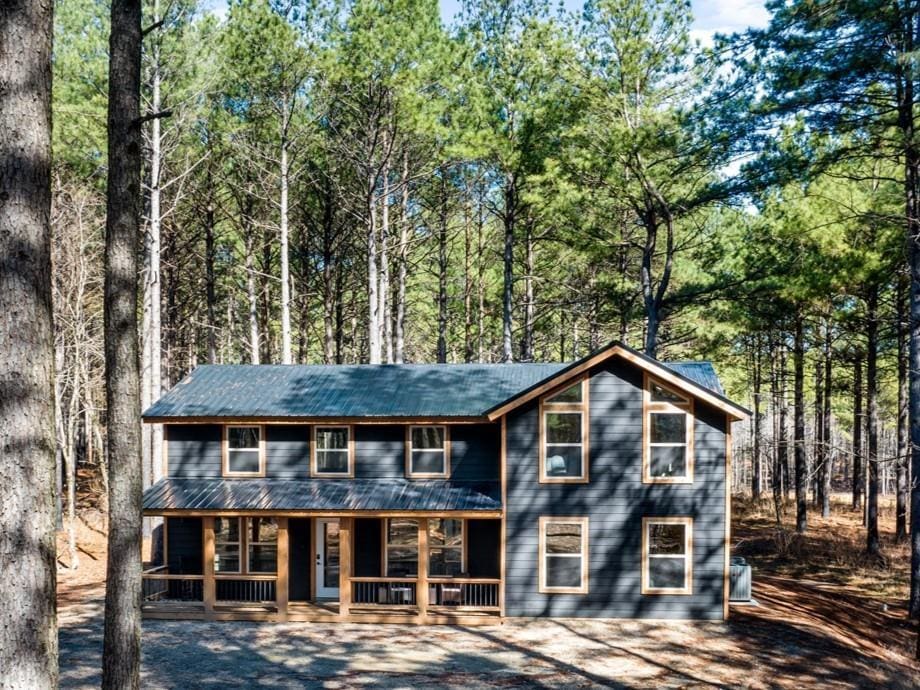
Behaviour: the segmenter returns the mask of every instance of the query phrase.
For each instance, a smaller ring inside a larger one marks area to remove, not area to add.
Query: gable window
[[[689,517],[656,517],[642,519],[642,583],[641,590],[643,594],[676,594],[680,595],[692,593],[692,539],[693,519]]]
[[[228,476],[264,476],[264,427],[255,426],[224,426],[224,432],[223,475]]]
[[[418,572],[418,521],[414,519],[396,518],[389,518],[386,522],[386,545],[385,549],[387,577],[416,577]]]
[[[539,523],[539,591],[543,593],[588,593],[588,517],[541,517]]]
[[[588,416],[587,401],[588,383],[586,378],[540,401],[540,457],[539,482],[544,483],[563,483],[567,482],[582,483],[588,481]]]
[[[644,414],[643,483],[693,483],[693,399],[683,395],[646,375],[644,395]]]
[[[241,535],[240,526],[241,518],[233,518],[219,517],[214,519],[214,540],[215,544],[214,563],[214,571],[218,573],[241,573]]]
[[[277,571],[277,548],[278,528],[277,521],[273,518],[256,517],[247,519],[248,527],[247,539],[248,567],[248,573],[273,573]]]
[[[449,476],[449,438],[447,426],[410,426],[407,430],[407,473],[409,477],[424,478],[445,478]]]
[[[452,577],[460,575],[463,571],[463,539],[464,533],[463,520],[443,518],[428,518],[429,571],[429,575],[436,577]]]
[[[352,430],[350,426],[313,426],[312,461],[311,471],[313,476],[336,476],[349,477],[353,476],[353,441],[351,437]]]

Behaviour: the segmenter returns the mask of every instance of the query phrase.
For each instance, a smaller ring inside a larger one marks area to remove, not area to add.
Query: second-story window
[[[407,473],[409,477],[422,478],[447,478],[450,473],[450,446],[447,426],[409,426],[407,434]]]
[[[583,379],[542,400],[540,404],[541,429],[540,434],[540,461],[539,482],[544,483],[586,482],[588,478],[588,434],[587,379]]]
[[[643,483],[693,483],[693,400],[683,395],[646,375],[644,395],[644,413]]]
[[[347,426],[338,426],[334,427],[316,426],[313,431],[313,454],[312,475],[317,476],[336,476],[349,477],[353,476],[353,445],[351,435],[351,428]]]
[[[251,426],[224,426],[224,476],[260,476],[264,474],[263,427],[255,425]]]

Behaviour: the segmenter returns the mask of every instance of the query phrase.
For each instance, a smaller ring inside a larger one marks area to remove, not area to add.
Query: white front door
[[[316,583],[316,597],[324,599],[338,599],[339,595],[340,560],[339,537],[339,519],[321,519],[317,518],[315,523],[316,565],[315,571]]]

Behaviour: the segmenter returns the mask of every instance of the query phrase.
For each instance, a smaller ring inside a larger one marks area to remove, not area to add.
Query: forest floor
[[[338,624],[207,623],[196,621],[144,621],[143,688],[298,687],[475,688],[550,687],[679,688],[726,687],[765,688],[920,688],[920,674],[912,660],[916,629],[905,623],[904,603],[907,592],[907,547],[893,544],[893,509],[884,503],[881,522],[886,558],[875,562],[862,556],[864,530],[841,496],[830,519],[811,517],[806,538],[792,537],[788,524],[778,529],[769,506],[736,500],[733,542],[753,566],[755,606],[734,607],[727,623],[575,620],[512,620],[500,626],[473,628]],[[75,571],[66,570],[67,540],[60,541],[59,595],[61,687],[90,688],[99,686],[105,545],[96,517],[78,529],[80,567]]]

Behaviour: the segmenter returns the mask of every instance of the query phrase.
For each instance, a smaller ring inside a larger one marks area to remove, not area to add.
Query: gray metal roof
[[[478,417],[571,367],[573,363],[515,363],[509,364],[361,365],[200,365],[143,413],[146,418],[223,417],[230,418],[321,418]],[[710,362],[682,362],[673,364],[661,363],[679,375],[722,396],[723,390]]]
[[[501,491],[499,482],[417,481],[405,479],[280,479],[164,478],[146,490],[143,497],[143,509],[149,512],[168,510],[268,510],[277,511],[300,510],[335,511],[501,511]]]

